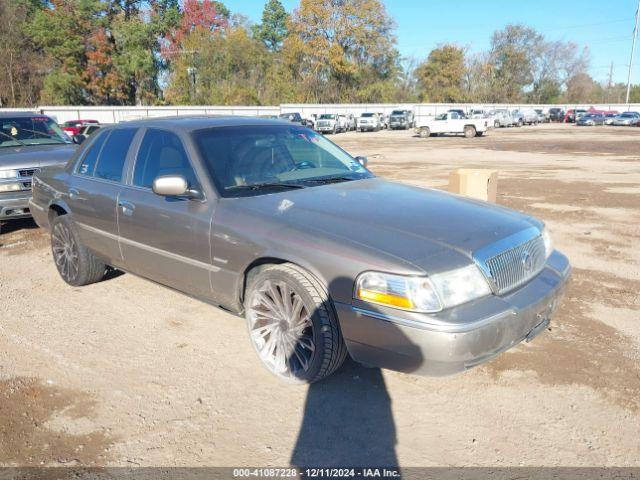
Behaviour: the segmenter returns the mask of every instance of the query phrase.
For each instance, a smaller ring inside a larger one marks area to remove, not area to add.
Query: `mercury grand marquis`
[[[545,331],[572,269],[566,257],[553,248],[549,233],[541,221],[513,210],[432,189],[424,189],[375,177],[366,167],[366,158],[354,157],[311,129],[286,122],[259,118],[195,117],[133,121],[105,128],[82,145],[64,168],[46,168],[34,176],[31,212],[39,225],[50,230],[53,259],[63,280],[74,287],[100,281],[111,268],[130,272],[245,317],[252,345],[267,369],[283,379],[295,382],[314,382],[334,373],[348,356],[365,365],[436,376],[463,371]]]

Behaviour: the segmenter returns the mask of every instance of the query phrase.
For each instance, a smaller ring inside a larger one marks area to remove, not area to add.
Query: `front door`
[[[207,298],[211,298],[211,288],[209,274],[212,270],[210,245],[211,203],[204,200],[161,196],[154,194],[151,188],[155,177],[166,175],[182,175],[193,189],[202,189],[180,138],[173,132],[151,128],[145,132],[136,158],[131,181],[123,187],[118,202],[120,245],[125,265],[133,272],[182,291]]]

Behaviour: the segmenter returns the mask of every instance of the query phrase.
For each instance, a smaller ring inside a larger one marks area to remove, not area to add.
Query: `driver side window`
[[[195,173],[190,163],[186,152],[179,137],[175,134],[168,131],[156,129],[148,129],[145,134],[137,155],[133,179],[133,185],[145,188],[151,188],[155,178],[168,175],[180,175],[186,179],[190,188],[198,188],[199,186]]]

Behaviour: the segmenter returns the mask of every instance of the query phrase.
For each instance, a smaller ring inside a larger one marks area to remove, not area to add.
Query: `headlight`
[[[549,232],[547,228],[546,227],[542,229],[541,235],[544,242],[545,252],[547,258],[550,256],[553,251],[553,243]]]
[[[0,170],[0,179],[5,179],[18,178],[19,176],[19,171],[17,170]]]
[[[404,276],[375,272],[366,272],[360,275],[356,282],[355,297],[364,301],[412,311],[427,313],[440,311],[444,308],[449,308],[491,294],[489,285],[480,271],[474,264],[461,268],[427,277]]]
[[[433,286],[428,278],[423,277],[395,275],[377,272],[365,272],[359,276],[356,282],[355,297],[364,301],[402,309],[423,312],[434,312],[442,310],[442,306]]]

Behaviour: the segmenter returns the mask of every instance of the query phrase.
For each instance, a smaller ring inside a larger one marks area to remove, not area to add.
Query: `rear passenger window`
[[[100,178],[111,181],[122,182],[123,169],[129,148],[137,130],[138,129],[117,129],[113,130],[103,147],[96,167],[94,176]]]
[[[79,174],[92,176],[95,169],[95,165],[99,155],[101,149],[108,135],[106,132],[101,132],[99,136],[95,140],[89,147],[77,169],[77,171]]]
[[[167,175],[181,175],[186,179],[190,188],[198,187],[197,179],[189,161],[187,154],[178,136],[168,131],[155,129],[149,129],[145,134],[138,152],[134,171],[133,184],[140,187],[151,188],[155,178]]]

